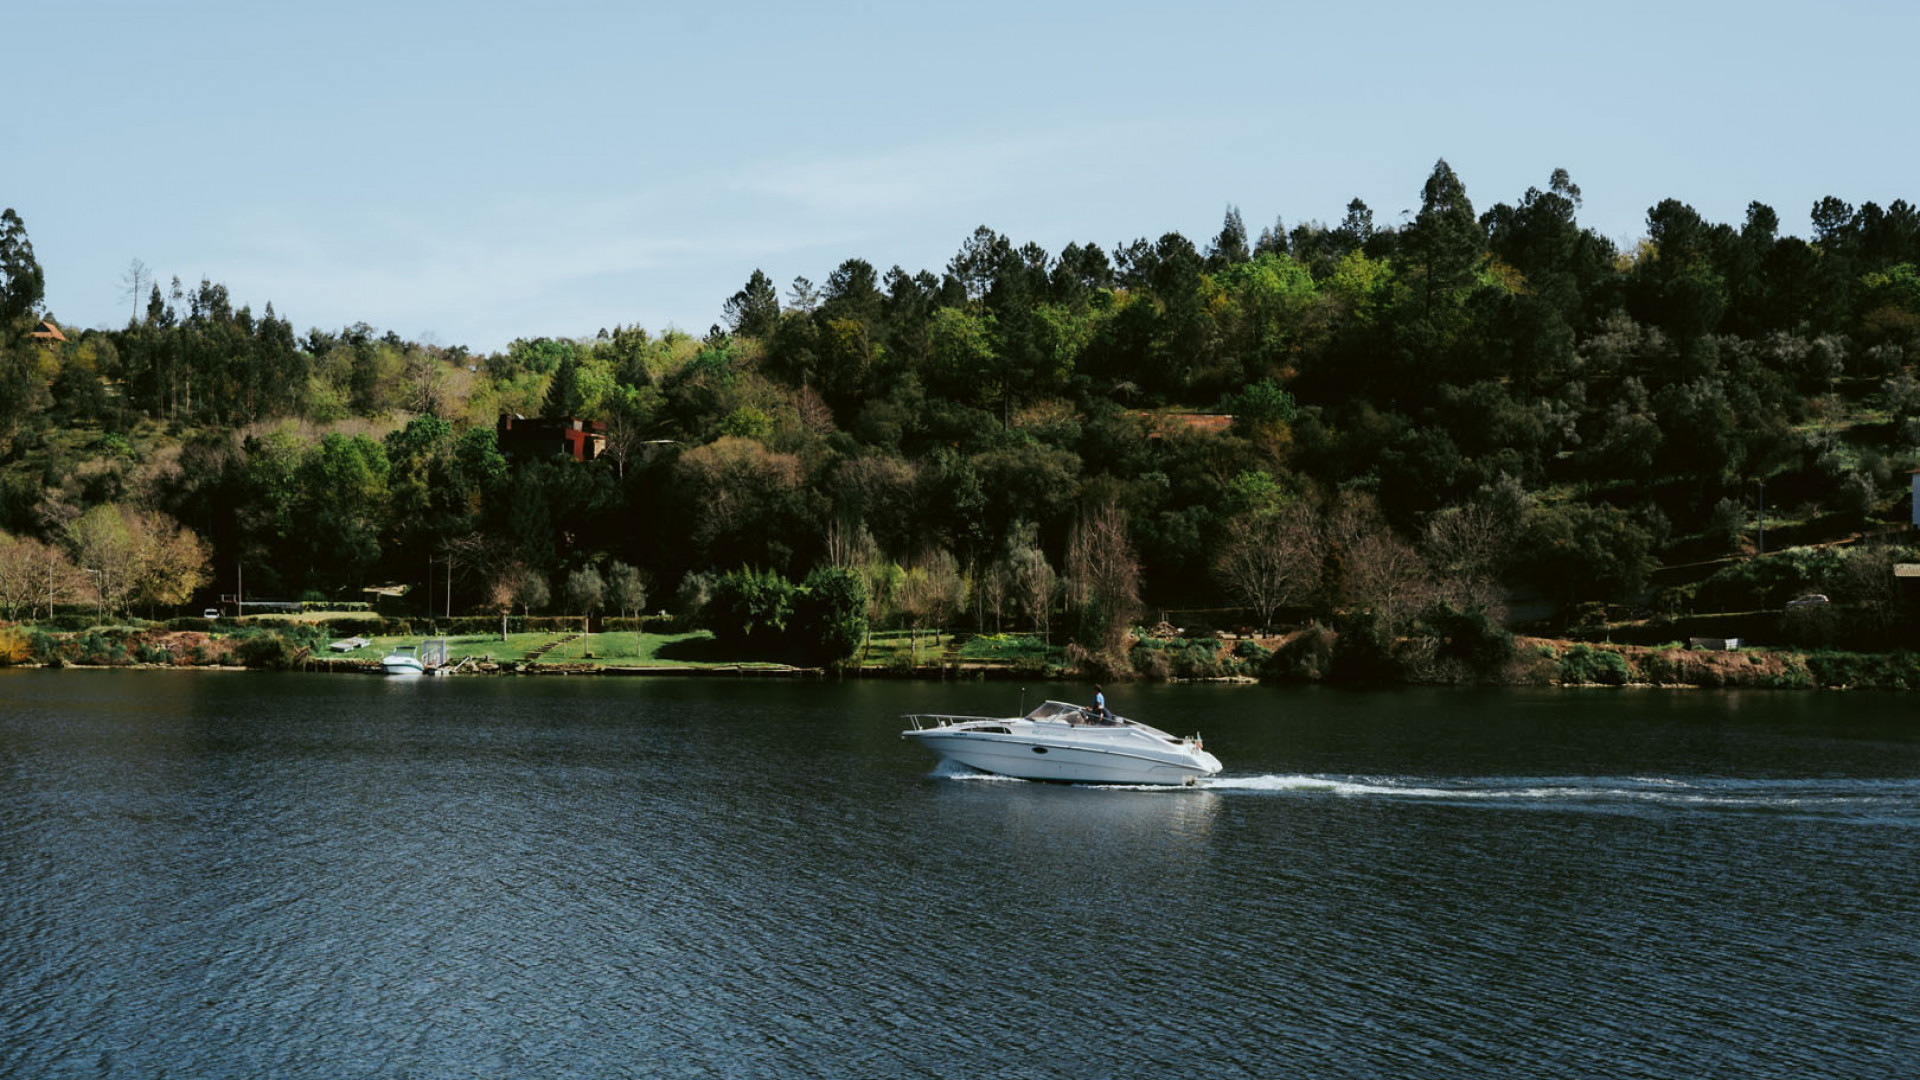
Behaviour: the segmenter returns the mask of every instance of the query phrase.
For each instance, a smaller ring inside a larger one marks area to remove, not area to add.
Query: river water
[[[1905,1077],[1920,1075],[1920,729],[1913,697],[1798,693],[1293,691],[1254,687],[1117,687],[1114,708],[1180,734],[1200,730],[1227,770],[1201,789],[1153,791],[1043,785],[949,774],[897,736],[905,711],[1013,713],[1024,693],[1013,685],[609,679],[439,679],[195,673],[0,672],[0,1077]],[[1032,686],[1027,706],[1071,688]]]

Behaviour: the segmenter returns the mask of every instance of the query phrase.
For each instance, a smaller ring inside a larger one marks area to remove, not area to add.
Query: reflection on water
[[[1121,687],[1114,705],[1163,729],[1204,731],[1228,770],[1199,788],[1131,789],[1020,783],[945,770],[896,735],[908,711],[1013,712],[1019,689],[999,685],[414,679],[0,672],[0,1075],[385,1076],[1382,1076],[1545,1075],[1905,1077],[1920,1059],[1920,892],[1906,869],[1920,862],[1920,737],[1901,698],[1801,695],[1279,692],[1263,688]]]

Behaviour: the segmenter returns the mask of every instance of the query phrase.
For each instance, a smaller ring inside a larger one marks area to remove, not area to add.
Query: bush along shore
[[[874,633],[844,663],[802,663],[805,649],[740,648],[705,631],[674,626],[672,620],[608,620],[585,632],[579,619],[513,619],[503,637],[497,620],[454,620],[451,628],[364,616],[343,625],[266,619],[222,622],[198,619],[82,626],[79,617],[63,616],[40,623],[0,625],[0,666],[68,668],[229,669],[378,673],[380,659],[394,648],[444,640],[447,666],[457,674],[675,675],[949,679],[1116,680],[1324,684],[1920,690],[1920,654],[1731,645],[1724,640],[1635,644],[1515,635],[1470,618],[1385,640],[1364,620],[1337,627],[1315,625],[1271,635],[1182,634],[1170,627],[1136,628],[1123,667],[1113,657],[1023,634],[972,634],[929,631]]]

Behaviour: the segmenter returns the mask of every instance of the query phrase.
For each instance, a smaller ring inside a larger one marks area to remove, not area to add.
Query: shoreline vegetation
[[[381,675],[379,660],[396,646],[420,647],[429,640],[445,640],[452,675],[1003,680],[1067,682],[1117,678],[1068,647],[1050,646],[1030,635],[931,632],[874,634],[861,655],[843,664],[822,666],[730,653],[707,631],[535,630],[507,634],[381,634],[343,653],[328,649],[329,636],[285,625],[182,629],[156,623],[61,630],[29,625],[0,626],[0,667],[102,670],[302,671]],[[1669,642],[1652,645],[1513,636],[1484,641],[1396,642],[1385,655],[1371,642],[1312,626],[1266,636],[1154,637],[1150,632],[1132,637],[1135,662],[1126,677],[1143,681],[1355,685],[1426,685],[1596,688],[1920,690],[1920,655]]]
[[[1760,202],[1727,224],[1669,197],[1648,208],[1645,237],[1624,245],[1580,225],[1581,188],[1560,168],[1512,201],[1476,205],[1444,159],[1420,185],[1417,211],[1383,223],[1358,199],[1338,219],[1249,228],[1231,205],[1210,241],[1177,233],[1049,250],[980,225],[942,267],[882,269],[857,256],[783,291],[755,268],[704,335],[623,325],[479,352],[357,324],[300,331],[269,302],[257,311],[216,281],[163,283],[137,258],[127,271],[125,326],[63,327],[44,304],[45,280],[19,211],[0,209],[0,618],[0,663],[313,665],[332,658],[331,640],[445,637],[468,670],[769,671],[1378,684],[1920,686],[1920,547],[1908,506],[1920,468],[1920,206],[1819,199],[1801,238]]]

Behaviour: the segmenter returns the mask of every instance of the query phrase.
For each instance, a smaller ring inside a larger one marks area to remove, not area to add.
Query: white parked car
[[[1787,602],[1787,608],[1827,606],[1831,601],[1825,594],[1806,594]]]
[[[216,608],[203,609],[203,618],[210,620],[214,620],[220,617],[220,611]]]

